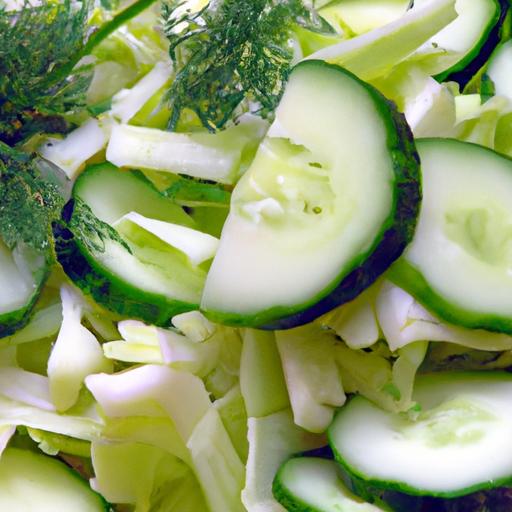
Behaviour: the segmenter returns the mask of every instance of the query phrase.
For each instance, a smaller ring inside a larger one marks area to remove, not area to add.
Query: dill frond
[[[182,113],[186,109],[193,111],[208,130],[213,131],[223,128],[243,101],[256,104],[258,113],[264,118],[276,108],[287,80],[293,56],[291,37],[294,27],[301,26],[314,31],[330,33],[333,29],[302,0],[213,0],[197,13],[182,8],[187,6],[174,1],[163,3],[163,29],[170,43],[170,54],[178,72],[168,95],[172,113],[169,124],[170,131],[176,129]]]

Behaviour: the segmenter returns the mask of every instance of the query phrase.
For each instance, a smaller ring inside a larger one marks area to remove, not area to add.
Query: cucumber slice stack
[[[486,148],[454,140],[428,139],[417,142],[422,164],[424,197],[417,230],[413,241],[402,257],[392,268],[389,276],[392,281],[410,293],[426,307],[449,322],[473,328],[512,333],[512,202],[512,160]]]
[[[402,252],[413,235],[421,195],[418,158],[409,129],[404,119],[380,93],[342,68],[319,61],[303,61],[293,69],[270,131],[261,145],[252,165],[236,186],[232,195],[230,212],[222,233],[220,245],[206,281],[201,306],[210,319],[226,324],[278,329],[289,328],[306,323],[337,306],[354,298],[377,279]]]

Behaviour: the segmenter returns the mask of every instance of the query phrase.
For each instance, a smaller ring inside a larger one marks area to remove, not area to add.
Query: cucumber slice
[[[186,213],[177,205],[162,195],[143,174],[138,172],[122,171],[110,163],[103,163],[88,167],[77,180],[73,189],[73,197],[82,199],[91,209],[93,214],[100,220],[111,225],[119,220],[125,215],[133,211],[150,218],[193,227],[194,223]]]
[[[172,317],[177,314],[197,309],[206,277],[206,270],[203,264],[196,264],[181,249],[189,245],[186,239],[189,232],[193,242],[199,234],[189,228],[195,222],[178,206],[162,195],[141,174],[122,171],[109,164],[101,164],[88,168],[78,179],[73,190],[73,201],[65,210],[65,221],[55,227],[56,248],[59,260],[68,276],[86,293],[91,295],[98,302],[114,312],[158,325],[169,325]],[[143,218],[149,223],[172,227],[161,222],[187,227],[180,231],[178,247],[173,246],[140,225],[129,220],[131,211],[133,216]]]
[[[473,75],[486,61],[499,41],[499,25],[503,18],[501,14],[507,9],[505,5],[501,8],[498,0],[456,0],[457,18],[423,45],[419,51],[424,50],[428,51],[434,48],[442,48],[448,52],[440,57],[440,67],[436,71],[438,80],[442,81],[449,77],[453,79],[459,78],[454,74],[464,70],[471,64],[472,72],[463,74],[469,80]],[[427,4],[432,0],[414,0],[415,7],[420,7]]]
[[[371,284],[401,253],[412,236],[419,207],[420,195],[418,159],[410,132],[404,119],[380,93],[340,67],[312,60],[302,62],[293,69],[273,125],[261,146],[251,167],[236,186],[232,196],[230,212],[222,233],[220,245],[207,278],[201,306],[208,317],[221,323],[272,328],[289,328],[306,323],[339,305],[351,300]]]
[[[350,474],[376,487],[392,489],[414,495],[426,495],[450,498],[465,495],[478,490],[494,488],[512,483],[512,453],[507,449],[512,431],[512,375],[504,372],[457,373],[457,372],[425,375],[418,377],[413,399],[422,407],[415,422],[403,415],[386,412],[359,395],[340,410],[328,432],[330,444],[336,458]]]
[[[273,489],[274,496],[288,511],[297,512],[375,512],[383,510],[373,505],[364,502],[349,491],[343,483],[338,473],[337,464],[330,460],[313,457],[296,457],[289,460],[282,465],[274,480]]]
[[[392,267],[389,276],[392,281],[412,295],[428,309],[447,321],[467,327],[512,333],[512,203],[512,160],[484,147],[454,140],[426,139],[417,142],[422,162],[424,197],[418,225],[413,241],[399,261]]]
[[[499,47],[493,55],[489,63],[487,70],[487,74],[494,84],[494,91],[496,95],[501,95],[506,97],[512,101],[512,40],[509,40]]]
[[[70,511],[77,512],[96,512],[109,510],[108,506],[101,496],[91,490],[88,484],[66,465],[56,459],[30,451],[14,448],[8,448],[3,452],[0,462],[0,510],[6,511],[27,512],[35,511],[40,512]]]
[[[0,338],[8,336],[27,324],[35,303],[50,272],[50,266],[46,256],[26,246],[19,244],[11,251],[0,238]]]

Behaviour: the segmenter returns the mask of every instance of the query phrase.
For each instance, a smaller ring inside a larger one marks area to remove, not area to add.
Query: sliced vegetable
[[[52,162],[63,170],[70,179],[74,179],[87,161],[103,149],[107,144],[112,128],[112,121],[107,118],[99,120],[95,119],[91,119],[80,126],[68,134],[63,139],[49,138],[39,149],[40,154],[46,159]]]
[[[109,360],[104,357],[102,349],[95,336],[85,327],[81,323],[83,311],[82,299],[68,285],[63,285],[61,289],[62,311],[63,321],[58,335],[48,360],[48,377],[52,401],[58,411],[65,411],[74,405],[78,399],[80,390],[87,375],[103,371],[107,372],[112,371],[112,366]]]
[[[273,489],[274,496],[288,511],[297,512],[375,512],[383,510],[363,501],[348,490],[342,480],[338,472],[336,462],[326,459],[310,457],[296,457],[289,460],[282,465],[274,480]]]
[[[167,199],[161,194],[156,189],[141,173],[123,171],[108,163],[103,163],[89,166],[76,182],[73,191],[73,196],[82,199],[91,209],[93,214],[100,220],[109,224],[113,224],[127,214],[134,211],[146,217],[167,222],[176,223],[186,226],[192,227],[193,223],[180,207]]]
[[[324,432],[332,421],[336,407],[342,406],[346,400],[341,378],[335,359],[335,349],[336,339],[330,331],[325,331],[313,323],[305,326],[285,331],[276,331],[276,341],[281,359],[292,410],[294,415],[294,422],[305,430],[318,433]]]
[[[168,512],[196,512],[208,509],[203,494],[195,476],[189,466],[177,458],[161,449],[141,443],[93,443],[92,459],[96,477],[92,481],[92,486],[111,502],[134,505],[137,510],[145,511],[154,510],[164,510]]]
[[[253,417],[261,417],[269,415],[289,407],[289,399],[278,350],[274,333],[247,329],[243,332],[243,347],[240,364],[240,385],[248,416]]]
[[[319,14],[327,20],[333,27],[343,29],[349,28],[351,35],[359,35],[380,27],[397,20],[403,16],[410,7],[412,2],[409,0],[335,0],[319,10]]]
[[[75,472],[62,462],[56,459],[30,451],[13,448],[9,448],[4,451],[0,460],[0,509],[5,510],[35,510],[43,512],[51,512],[57,510],[72,510],[78,512],[91,512],[108,511],[109,507],[100,495],[92,491],[87,483]]]
[[[186,175],[232,185],[248,166],[255,151],[268,126],[266,122],[253,116],[246,116],[239,124],[216,134],[202,133],[189,134],[168,132],[163,130],[125,125],[119,125],[113,128],[107,151],[106,159],[120,167],[139,168]]]
[[[21,327],[27,323],[36,301],[49,275],[49,263],[43,254],[23,244],[19,244],[11,251],[0,238],[0,338],[11,335]]]
[[[164,62],[158,62],[150,72],[146,75],[130,89],[121,89],[112,99],[112,107],[109,114],[122,123],[128,123],[144,106],[152,96],[170,80],[172,69],[170,63]]]
[[[111,417],[150,416],[159,417],[166,416],[172,419],[180,438],[187,446],[194,471],[197,476],[207,502],[213,510],[240,510],[239,497],[243,482],[244,468],[221,421],[218,411],[213,408],[203,382],[197,377],[189,373],[173,370],[163,366],[146,365],[125,372],[113,375],[100,374],[87,376],[86,384],[106,414]]]
[[[122,224],[128,222],[136,225],[147,231],[172,247],[174,247],[186,255],[192,265],[197,266],[213,258],[217,249],[219,241],[214,237],[208,234],[180,225],[148,218],[135,212],[130,212],[112,225],[119,231],[123,233]]]
[[[505,334],[476,329],[469,329],[444,322],[430,313],[410,295],[400,288],[387,281],[383,285],[377,297],[376,302],[377,317],[387,343],[393,352],[412,343],[424,340],[453,343],[463,347],[476,349],[484,351],[507,351],[512,350],[512,336]]]
[[[249,418],[248,423],[249,456],[246,467],[246,478],[245,487],[242,493],[242,501],[248,512],[285,512],[284,508],[275,500],[272,494],[272,481],[281,464],[295,453],[318,448],[325,445],[325,437],[309,433],[295,425],[291,411],[287,409],[261,418]]]
[[[391,271],[390,279],[412,295],[427,308],[446,321],[467,327],[512,333],[512,277],[509,271],[512,249],[509,224],[512,218],[509,196],[512,192],[512,161],[486,148],[453,140],[426,140],[418,143],[422,161],[424,188],[424,201],[417,230],[413,241],[402,258]]]
[[[73,194],[75,199],[64,213],[65,221],[55,228],[56,244],[59,260],[69,277],[87,294],[112,311],[159,325],[169,325],[173,316],[185,311],[197,309],[206,275],[205,269],[199,264],[212,253],[213,237],[187,228],[194,223],[181,208],[157,192],[148,181],[137,174],[121,171],[108,164],[90,167],[76,182]],[[201,241],[201,249],[194,246],[197,240]]]
[[[498,42],[497,32],[499,27],[495,30],[496,34],[491,38],[491,34],[500,20],[501,9],[498,0],[457,0],[456,4],[457,18],[446,27],[435,35],[420,48],[419,52],[440,48],[444,50],[444,55],[440,55],[437,59],[433,59],[436,67],[435,73],[438,73],[438,79],[442,81],[454,73],[462,70],[477,58],[475,73],[493,51],[492,41],[495,46]],[[420,7],[429,4],[431,0],[416,0],[414,4]]]
[[[399,490],[408,494],[436,496],[450,498],[464,495],[475,491],[508,485],[512,480],[512,455],[503,449],[512,428],[512,412],[509,399],[512,388],[512,379],[509,373],[499,372],[452,373],[428,374],[417,378],[414,395],[421,409],[412,417],[385,412],[361,396],[354,397],[338,414],[329,431],[329,441],[337,459],[349,473],[375,487]]]
[[[381,286],[377,283],[362,293],[354,300],[335,309],[318,319],[317,322],[324,327],[328,327],[338,335],[347,345],[350,349],[360,349],[370,347],[379,340],[380,333],[374,306],[375,294]]]
[[[404,121],[375,90],[341,68],[318,61],[305,61],[294,68],[272,126],[251,167],[237,185],[233,193],[230,213],[223,231],[219,248],[208,275],[201,304],[206,316],[223,324],[288,328],[306,323],[339,305],[353,299],[367,287],[400,255],[413,233],[420,197],[418,161],[410,133]],[[303,97],[316,98],[311,103],[303,103]]]
[[[323,59],[329,62],[341,65],[355,74],[360,78],[366,80],[371,80],[384,76],[397,64],[404,60],[413,52],[456,18],[455,0],[432,0],[426,5],[412,9],[398,19],[386,25],[356,37],[328,47],[313,54],[307,58],[316,59]]]
[[[56,303],[40,309],[36,310],[32,316],[28,324],[24,327],[18,330],[12,335],[8,337],[6,341],[10,344],[15,345],[26,343],[46,338],[58,333],[62,320],[62,307],[60,303]]]
[[[492,56],[487,68],[487,75],[492,81],[494,88],[495,94],[504,96],[512,101],[512,40],[510,40],[501,45]]]

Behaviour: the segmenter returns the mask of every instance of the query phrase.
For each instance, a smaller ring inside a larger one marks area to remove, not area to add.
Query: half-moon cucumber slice
[[[392,267],[389,276],[392,281],[412,295],[428,309],[447,321],[467,327],[512,333],[512,160],[482,146],[448,139],[425,139],[417,142],[422,162],[424,197],[417,229],[413,241],[399,261]]]
[[[392,489],[409,494],[453,498],[481,490],[512,484],[512,452],[507,450],[512,432],[512,375],[504,372],[452,372],[426,375],[418,377],[413,398],[421,407],[416,419],[382,410],[363,397],[357,396],[340,410],[329,430],[329,442],[337,460],[351,475],[376,488]]]
[[[339,474],[338,467],[335,461],[314,457],[294,457],[285,462],[278,471],[273,483],[273,493],[275,497],[288,511],[297,512],[378,512],[383,510],[369,503],[365,503],[346,488]]]
[[[195,224],[181,207],[158,192],[148,180],[138,173],[123,171],[110,164],[105,163],[90,166],[80,176],[73,187],[73,200],[64,208],[63,221],[54,225],[56,250],[59,261],[69,278],[86,294],[91,295],[95,301],[112,311],[131,318],[137,318],[152,324],[167,326],[175,315],[198,308],[207,270],[206,263],[187,254],[184,248],[190,246],[196,256],[202,253],[200,236],[208,236],[189,228]],[[165,231],[165,240],[155,234],[157,229]]]
[[[37,251],[23,244],[19,244],[11,251],[0,238],[0,338],[11,335],[26,324],[50,272],[49,254]]]
[[[440,82],[448,78],[466,83],[487,60],[499,41],[499,30],[508,6],[505,1],[501,7],[499,0],[457,0],[455,7],[458,17],[423,45],[418,52],[441,48],[447,52],[440,56],[436,68],[437,78]],[[415,0],[414,7],[421,7],[432,0]]]
[[[7,448],[0,459],[0,510],[16,512],[28,511],[49,512],[58,511],[89,512],[105,512],[111,509],[102,497],[91,489],[87,482],[71,469],[62,461],[32,451],[15,448]]]
[[[209,318],[222,323],[275,329],[292,327],[306,323],[337,306],[354,298],[372,283],[402,252],[413,235],[421,195],[418,159],[410,131],[402,115],[376,90],[340,67],[313,60],[302,62],[293,69],[273,125],[260,147],[251,167],[237,184],[232,195],[230,212],[222,233],[219,249],[207,277],[201,306]]]

